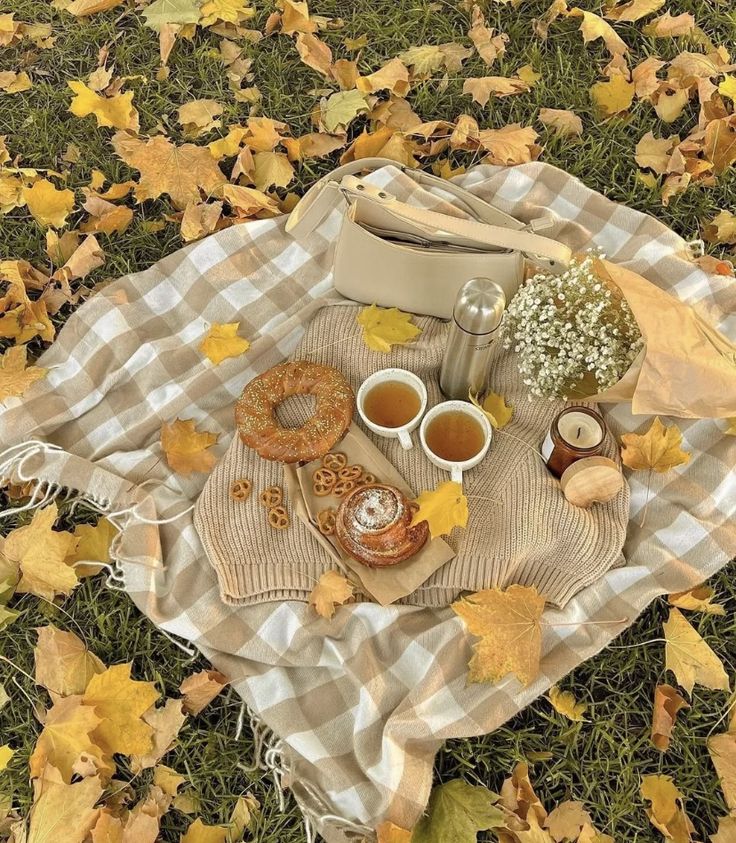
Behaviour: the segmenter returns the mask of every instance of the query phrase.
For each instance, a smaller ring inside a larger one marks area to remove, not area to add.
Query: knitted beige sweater
[[[456,529],[446,540],[458,554],[401,603],[442,607],[456,598],[461,591],[518,583],[535,586],[552,603],[561,605],[616,564],[624,563],[621,554],[628,518],[629,486],[612,502],[587,509],[570,506],[536,452],[563,403],[529,398],[511,354],[496,344],[490,386],[515,407],[512,420],[502,431],[496,431],[486,460],[463,477],[464,490],[469,500],[469,522],[466,530]],[[275,531],[267,525],[263,508],[258,504],[258,491],[270,485],[283,485],[281,465],[261,459],[235,436],[229,450],[212,473],[196,507],[195,524],[219,580],[222,597],[227,603],[242,604],[283,599],[306,600],[320,574],[336,564],[295,517],[287,530]],[[437,379],[449,325],[431,317],[414,317],[422,332],[414,343],[395,347],[389,355],[367,349],[355,319],[360,306],[339,303],[319,310],[293,359],[305,358],[340,368],[356,390],[367,376],[382,367],[400,367],[415,372],[427,386],[430,407],[443,400]],[[417,493],[433,488],[449,476],[427,460],[418,444],[407,452],[395,441],[367,434]],[[254,492],[246,503],[231,501],[227,493],[232,480],[249,477]],[[616,445],[609,435],[605,454],[618,460]]]

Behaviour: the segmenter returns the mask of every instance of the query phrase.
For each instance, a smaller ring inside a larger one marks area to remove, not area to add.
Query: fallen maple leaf
[[[213,364],[217,365],[226,359],[239,356],[247,351],[250,347],[249,341],[237,335],[240,322],[221,324],[216,323],[212,324],[207,334],[200,344],[199,349]]]
[[[376,843],[411,843],[412,837],[412,832],[400,827],[389,821],[385,821],[376,826],[376,834],[377,838]]]
[[[346,131],[351,122],[360,114],[367,112],[369,107],[364,95],[358,90],[336,92],[329,97],[321,99],[320,108],[320,123],[328,133],[333,134],[340,131]]]
[[[178,121],[182,126],[185,134],[192,137],[196,137],[221,126],[220,117],[224,110],[223,106],[213,99],[196,99],[178,107]]]
[[[404,133],[396,130],[389,126],[382,126],[374,132],[363,131],[343,154],[340,159],[341,164],[369,157],[378,157],[387,158],[408,167],[416,167],[417,163],[414,154],[417,149],[417,144]]]
[[[195,471],[208,472],[215,465],[216,457],[208,449],[218,441],[218,434],[205,431],[195,431],[195,421],[191,419],[185,420],[177,419],[171,424],[163,423],[161,431],[161,446],[166,456],[167,463],[171,469],[183,475],[187,475]]]
[[[524,127],[519,124],[510,124],[499,129],[489,129],[481,130],[478,135],[479,144],[489,153],[484,160],[492,164],[507,166],[530,162],[538,156],[540,149],[536,146],[537,132],[531,127]]]
[[[667,138],[656,138],[650,130],[638,141],[635,151],[635,160],[640,167],[650,169],[659,174],[667,172],[674,148],[679,142],[679,136],[671,136]]]
[[[599,16],[591,12],[578,8],[574,8],[569,12],[568,17],[582,17],[580,29],[585,44],[598,39],[602,39],[612,56],[623,55],[628,52],[628,46],[620,37],[609,23]]]
[[[21,574],[17,589],[18,593],[32,593],[50,601],[60,594],[68,595],[79,582],[74,570],[64,562],[76,545],[76,538],[69,532],[52,530],[58,515],[57,505],[53,503],[35,511],[30,524],[11,530],[0,546],[0,561],[4,560]]]
[[[73,534],[78,540],[75,550],[65,560],[66,564],[73,566],[78,577],[92,576],[100,572],[103,566],[94,562],[109,564],[111,560],[110,553],[110,544],[119,531],[107,518],[100,518],[95,525],[84,524],[76,526]],[[88,561],[93,564],[81,564]]]
[[[454,602],[451,607],[464,621],[469,632],[482,639],[473,645],[474,654],[469,665],[469,682],[498,682],[510,673],[514,674],[524,686],[528,685],[538,674],[541,651],[541,620],[546,600],[532,587],[513,585],[503,591],[497,588],[483,590]]]
[[[62,631],[50,623],[48,626],[37,628],[38,639],[34,650],[36,682],[46,688],[54,702],[66,696],[83,694],[93,675],[103,672],[106,668],[101,660],[86,647],[85,643],[72,632]]]
[[[328,570],[321,575],[319,581],[310,594],[308,602],[312,605],[320,616],[329,620],[334,616],[336,605],[343,605],[353,595],[354,587],[352,583],[337,571],[333,570]]]
[[[640,790],[642,797],[651,803],[646,812],[650,821],[667,839],[671,839],[677,843],[686,843],[690,840],[690,836],[695,830],[683,807],[684,797],[674,784],[671,777],[664,775],[650,775],[643,777]]]
[[[412,323],[412,315],[401,311],[396,308],[380,308],[373,304],[362,309],[356,317],[356,321],[363,329],[362,337],[365,344],[372,350],[387,353],[391,351],[393,345],[403,345],[412,341],[421,333],[421,329]]]
[[[240,840],[243,836],[245,830],[250,827],[253,817],[260,809],[260,804],[256,798],[249,792],[242,796],[238,797],[229,820],[228,827],[230,834],[230,839],[234,841]]]
[[[356,88],[363,93],[375,93],[382,90],[386,90],[399,97],[404,97],[408,93],[410,86],[408,69],[400,59],[394,58],[385,64],[378,70],[367,76],[356,79]]]
[[[178,788],[187,781],[186,777],[179,774],[171,768],[164,765],[156,765],[153,771],[153,783],[162,789],[164,793],[173,797],[177,795]]]
[[[94,807],[104,791],[99,778],[91,776],[71,785],[64,783],[59,771],[47,764],[41,778],[34,781],[34,801],[31,809],[27,843],[58,843],[62,840],[66,843],[83,843],[98,817],[99,809]]]
[[[652,724],[651,741],[658,750],[665,752],[669,747],[672,730],[679,710],[690,707],[686,700],[671,685],[665,684],[655,688]]]
[[[228,678],[218,671],[211,669],[205,669],[182,680],[179,690],[184,696],[182,703],[184,711],[193,715],[199,714],[223,689],[228,683]]]
[[[494,35],[494,29],[488,27],[480,7],[474,3],[471,12],[471,25],[468,34],[478,54],[488,66],[493,64],[498,57],[504,53],[509,39],[507,35],[502,34]]]
[[[505,398],[501,395],[490,390],[485,396],[482,404],[479,402],[477,397],[471,393],[469,397],[472,404],[485,413],[494,428],[500,429],[506,426],[513,416],[513,406],[505,404]]]
[[[465,79],[461,93],[472,96],[473,100],[481,106],[485,106],[492,95],[501,98],[526,92],[530,90],[529,84],[520,78],[492,76],[472,78]]]
[[[87,16],[111,9],[121,4],[124,0],[71,0],[73,1],[64,7],[66,11],[77,17]]]
[[[197,818],[188,828],[186,833],[180,837],[180,843],[225,843],[228,835],[228,828],[221,826],[212,826],[203,824],[201,819]]]
[[[736,840],[736,815],[725,817],[719,819],[719,824],[717,833],[709,836],[711,843],[734,843]]]
[[[682,114],[689,101],[689,90],[678,86],[665,83],[660,86],[656,94],[652,99],[658,117],[665,123],[671,123],[677,120]]]
[[[328,78],[332,77],[332,52],[329,46],[312,33],[307,33],[299,32],[296,38],[296,47],[302,62],[309,67]]]
[[[110,97],[101,96],[79,80],[67,81],[68,86],[75,94],[70,103],[69,111],[76,116],[83,117],[94,115],[99,127],[110,127],[137,132],[139,128],[139,115],[132,103],[134,92],[130,91],[116,94]]]
[[[689,623],[677,608],[672,608],[668,619],[663,625],[666,646],[665,650],[666,668],[674,673],[679,684],[691,695],[695,683],[713,689],[728,691],[730,686],[728,676],[720,659],[699,634]]]
[[[709,222],[704,227],[704,238],[710,242],[724,244],[736,244],[736,215],[726,210],[722,210]]]
[[[418,511],[413,515],[412,526],[424,521],[428,523],[431,539],[450,533],[454,527],[466,528],[468,520],[468,504],[460,483],[451,481],[446,481],[437,486],[434,491],[423,491],[417,498],[415,502],[418,506]]]
[[[9,745],[5,744],[5,745],[0,746],[0,772],[6,770],[9,763],[15,753],[13,749]]]
[[[608,8],[605,13],[605,17],[612,20],[630,22],[635,22],[640,19],[657,11],[664,5],[665,0],[625,0],[623,2]]]
[[[27,367],[27,349],[25,345],[17,345],[7,349],[0,357],[0,402],[4,402],[8,397],[18,397],[24,395],[33,383],[45,377],[49,370],[32,365]]]
[[[33,83],[26,71],[19,72],[11,71],[0,71],[0,89],[8,94],[14,94],[23,92],[33,88]]]
[[[142,11],[146,25],[159,32],[163,26],[172,24],[177,25],[196,24],[200,17],[200,0],[155,0]]]
[[[137,201],[142,201],[168,194],[177,208],[184,208],[189,201],[198,201],[202,190],[208,195],[220,195],[226,179],[207,148],[187,143],[177,147],[167,138],[159,136],[145,140],[134,137],[124,132],[117,132],[112,139],[112,144],[119,157],[128,165],[140,171],[141,177],[134,190]]]
[[[539,114],[539,119],[543,124],[561,135],[568,137],[572,137],[581,136],[583,129],[582,121],[580,117],[570,110],[546,108],[541,108]]]
[[[494,804],[499,798],[487,788],[479,785],[471,785],[460,779],[456,779],[434,787],[430,796],[426,814],[419,821],[412,832],[411,843],[475,843],[478,831],[506,827],[505,816],[501,809]]]
[[[556,685],[551,687],[548,693],[549,700],[555,710],[573,722],[585,722],[583,715],[587,709],[587,704],[577,702],[573,694],[568,691],[563,691]]]
[[[707,745],[710,756],[719,778],[719,782],[727,805],[732,812],[736,811],[736,733],[733,728],[735,724],[732,722],[729,732],[710,736],[707,741]]]
[[[712,602],[715,592],[711,587],[704,585],[700,585],[692,588],[690,590],[668,595],[668,602],[672,605],[682,609],[702,612],[706,614],[725,615],[725,609],[722,605]]]
[[[676,16],[672,16],[668,10],[663,15],[659,16],[643,27],[642,31],[644,35],[651,37],[676,37],[690,34],[695,27],[695,20],[692,14],[686,12]]]
[[[38,223],[44,226],[51,226],[55,228],[60,228],[64,226],[68,216],[74,206],[74,192],[68,189],[57,190],[53,184],[47,179],[40,179],[30,187],[24,187],[22,191],[23,200],[27,205],[29,210]]]
[[[163,706],[156,708],[151,708],[142,715],[142,719],[150,726],[153,731],[151,749],[143,755],[132,755],[129,762],[131,770],[135,773],[147,768],[153,767],[171,748],[178,734],[186,719],[186,715],[183,710],[182,699],[168,699]]]
[[[590,815],[585,809],[582,803],[568,800],[561,803],[552,810],[544,822],[544,826],[555,843],[566,840],[570,841],[583,840],[580,836],[584,828],[592,826],[592,819]]]
[[[180,231],[183,241],[188,242],[198,239],[215,230],[222,214],[223,201],[209,203],[201,203],[191,202],[187,204],[182,217]]]
[[[635,91],[635,87],[633,83],[627,81],[623,75],[616,73],[608,81],[595,83],[590,90],[591,97],[602,114],[608,117],[627,110],[632,103]]]
[[[112,665],[103,672],[92,676],[82,698],[85,705],[94,707],[96,714],[103,720],[94,733],[98,744],[107,754],[143,755],[151,750],[153,729],[142,719],[142,715],[149,710],[160,696],[152,682],[131,680],[131,663]]]
[[[723,172],[736,161],[736,114],[731,114],[730,116],[710,121],[705,128],[704,149],[706,157],[713,165],[713,170],[717,175]]]
[[[626,433],[621,438],[624,447],[621,453],[622,463],[632,470],[652,470],[659,473],[665,473],[675,467],[688,462],[691,455],[681,449],[682,435],[679,429],[675,426],[666,427],[657,416],[645,434]]]
[[[265,151],[254,154],[254,179],[257,190],[263,191],[273,186],[280,187],[286,187],[292,180],[294,176],[294,169],[286,154],[272,151]]]

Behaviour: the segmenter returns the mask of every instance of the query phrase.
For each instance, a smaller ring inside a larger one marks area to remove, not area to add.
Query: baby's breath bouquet
[[[591,396],[612,386],[625,374],[645,343],[629,305],[618,288],[596,270],[596,256],[590,255],[581,260],[573,260],[566,271],[558,276],[543,273],[535,275],[522,286],[507,308],[502,328],[504,347],[519,354],[519,369],[532,395],[553,399]]]

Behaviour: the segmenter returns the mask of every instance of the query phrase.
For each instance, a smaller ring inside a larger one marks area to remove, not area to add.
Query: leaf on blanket
[[[678,712],[682,709],[690,707],[686,700],[671,685],[666,684],[655,687],[651,740],[655,747],[663,753],[669,748],[671,735]]]
[[[505,404],[505,397],[492,391],[488,391],[481,405],[476,394],[469,393],[469,398],[472,404],[485,413],[491,424],[495,429],[500,429],[506,426],[513,416],[513,406]]]
[[[682,436],[680,431],[675,425],[665,426],[657,416],[645,434],[626,433],[621,437],[623,445],[621,455],[622,463],[633,470],[652,470],[659,473],[664,473],[679,465],[687,463],[690,459],[690,453],[681,450]]]
[[[205,669],[182,680],[179,690],[183,695],[183,707],[186,712],[193,715],[197,715],[218,695],[229,682],[226,676],[214,669]]]
[[[92,677],[82,698],[85,705],[94,707],[95,711],[102,721],[95,733],[98,744],[108,754],[119,753],[127,755],[144,754],[152,748],[153,729],[142,717],[159,698],[159,694],[152,682],[131,680],[131,663],[115,665]]]
[[[32,384],[46,376],[48,370],[34,365],[27,366],[27,350],[25,345],[19,345],[8,348],[0,357],[0,402],[4,402],[6,398],[23,396]]]
[[[250,341],[237,335],[240,322],[220,324],[214,322],[198,348],[213,364],[217,365],[226,359],[239,356],[247,351],[250,347]]]
[[[665,654],[667,670],[672,670],[679,684],[691,695],[693,688],[696,683],[712,689],[729,691],[730,686],[728,677],[721,660],[677,608],[672,608],[668,619],[663,625],[666,642]]]
[[[393,345],[403,345],[412,341],[421,333],[421,329],[412,323],[412,315],[401,311],[396,308],[381,308],[373,304],[362,309],[355,319],[363,330],[362,339],[371,350],[387,353],[391,351]]]
[[[78,584],[78,578],[73,568],[69,567],[65,561],[76,545],[77,539],[67,531],[56,531],[52,528],[58,516],[57,504],[51,504],[35,511],[30,524],[12,530],[0,544],[0,560],[20,575],[17,589],[18,593],[31,593],[50,601],[58,595],[68,595]]]
[[[428,523],[431,539],[448,534],[456,527],[466,528],[468,521],[468,505],[467,498],[463,493],[461,484],[453,481],[444,481],[433,491],[423,491],[418,497],[415,502],[419,507],[412,521],[412,526],[424,521]]]
[[[497,588],[481,590],[450,605],[456,614],[463,619],[469,632],[481,639],[473,645],[474,654],[469,665],[469,682],[498,682],[510,673],[514,674],[524,686],[528,685],[538,674],[541,654],[541,621],[546,599],[533,587],[513,585],[503,591]]]
[[[712,587],[705,585],[698,585],[689,590],[668,595],[668,602],[673,606],[686,610],[702,612],[706,614],[725,615],[725,608],[720,604],[712,602],[715,593]]]
[[[376,829],[377,840],[376,843],[411,843],[412,839],[412,832],[400,827],[389,821],[384,821]]]
[[[556,685],[551,687],[548,693],[548,698],[553,707],[556,711],[574,722],[585,722],[584,714],[588,707],[587,703],[578,703],[571,692],[562,690]]]
[[[309,604],[314,606],[316,611],[320,616],[329,620],[334,616],[336,605],[343,605],[353,595],[354,585],[336,570],[329,570],[321,575],[318,583],[312,591],[309,597]]]
[[[186,832],[180,839],[180,843],[225,843],[228,836],[228,828],[221,826],[216,826],[206,825],[198,817],[188,828]]]
[[[216,463],[216,457],[208,449],[218,441],[218,434],[205,431],[195,431],[195,420],[183,420],[178,418],[171,424],[163,424],[161,431],[161,445],[166,457],[169,467],[180,474],[187,475],[194,471],[209,472]]]
[[[478,831],[505,827],[506,821],[504,813],[495,803],[499,801],[499,796],[483,786],[471,785],[459,778],[432,788],[426,815],[422,817],[414,829],[410,843],[475,843]]]
[[[54,702],[66,696],[83,694],[94,675],[104,672],[106,668],[102,661],[86,647],[85,643],[74,633],[61,630],[50,623],[48,626],[37,628],[38,640],[34,649],[35,669],[35,681],[46,688]]]
[[[677,843],[688,843],[695,829],[685,811],[683,795],[674,784],[671,776],[661,775],[651,775],[643,777],[640,790],[642,797],[651,803],[645,810],[652,825],[660,831],[666,839],[671,839]]]

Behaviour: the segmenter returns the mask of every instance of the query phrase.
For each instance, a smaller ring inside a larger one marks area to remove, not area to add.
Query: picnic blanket
[[[540,675],[525,689],[512,676],[495,685],[466,684],[472,642],[450,608],[384,607],[367,602],[340,608],[332,621],[323,620],[304,602],[286,601],[239,607],[225,605],[192,523],[192,507],[206,479],[204,474],[178,475],[168,468],[160,447],[161,423],[192,418],[199,428],[219,433],[216,452],[224,453],[233,435],[232,405],[247,381],[292,353],[313,313],[333,296],[330,273],[332,248],[342,213],[336,208],[310,236],[298,242],[285,235],[283,218],[251,222],[219,232],[105,288],[74,313],[40,362],[49,375],[0,412],[0,476],[39,481],[29,506],[43,506],[60,495],[82,495],[122,529],[113,544],[116,577],[142,611],[165,632],[187,639],[230,678],[253,714],[256,739],[277,782],[289,785],[305,816],[309,838],[316,829],[330,843],[373,838],[372,830],[383,818],[410,828],[424,809],[431,788],[433,756],[444,739],[488,733],[515,714],[582,661],[600,651],[660,593],[686,589],[714,573],[736,554],[736,437],[725,435],[725,421],[678,421],[691,462],[665,475],[630,474],[631,508],[624,567],[613,570],[575,596],[564,609],[547,609]],[[736,334],[736,286],[731,278],[707,275],[690,258],[685,241],[654,219],[612,202],[551,165],[532,163],[509,169],[481,165],[459,178],[459,183],[522,220],[552,214],[550,234],[578,250],[599,246],[607,256],[694,304],[732,339]],[[212,323],[236,322],[253,344],[247,354],[213,367],[196,348]],[[391,166],[370,175],[370,179],[406,200],[430,207],[440,202]],[[632,416],[627,405],[604,410],[613,432],[645,430],[652,419]]]

